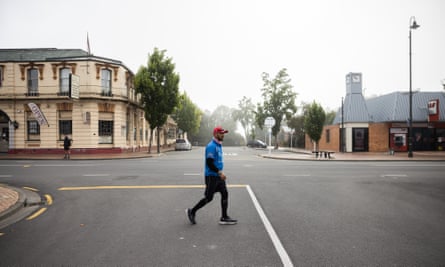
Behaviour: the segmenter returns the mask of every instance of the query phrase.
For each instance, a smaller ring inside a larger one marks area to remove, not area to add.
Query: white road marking
[[[407,168],[411,167],[411,168],[430,167],[444,167],[444,165],[442,164],[422,164],[424,163],[419,161],[415,163],[417,164],[413,164],[413,162],[409,162],[409,164],[407,164],[404,162],[397,163],[395,162],[391,162],[379,164],[372,165],[374,166],[377,167],[402,167]]]
[[[407,175],[405,174],[382,174],[381,176],[382,178],[387,177],[407,177]]]
[[[250,185],[237,184],[231,185],[230,184],[226,186],[230,188],[239,187],[237,188],[245,187],[247,190],[258,213],[273,244],[282,262],[284,267],[293,267],[294,265],[291,261],[289,256],[276,233],[273,227],[262,208],[250,186]],[[109,189],[168,189],[191,188],[204,188],[204,185],[154,185],[150,186],[102,186],[80,187],[62,187],[57,190],[64,191],[90,190]],[[91,174],[91,176],[96,176],[102,174]]]
[[[308,177],[312,175],[309,174],[292,174],[288,175],[283,175],[286,177]]]
[[[25,167],[23,166],[30,167],[71,167],[82,167],[99,166],[96,164],[36,164],[28,163],[26,164],[1,164],[0,167]]]
[[[38,167],[86,167],[97,166],[99,165],[87,164],[34,164],[31,166]]]
[[[0,178],[3,178],[12,177],[12,175],[0,175]]]
[[[290,259],[290,258],[277,235],[270,222],[264,212],[256,197],[251,188],[250,185],[246,185],[246,188],[263,223],[276,249],[280,257],[284,267],[289,267],[293,266],[293,264]]]
[[[199,176],[202,174],[200,173],[184,173],[184,176]]]
[[[85,174],[82,176],[89,177],[100,177],[109,176],[109,174]]]

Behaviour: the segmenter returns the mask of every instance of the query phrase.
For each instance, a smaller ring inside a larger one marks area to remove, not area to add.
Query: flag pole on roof
[[[90,45],[88,31],[87,34],[87,49],[88,55],[91,55],[91,50]]]

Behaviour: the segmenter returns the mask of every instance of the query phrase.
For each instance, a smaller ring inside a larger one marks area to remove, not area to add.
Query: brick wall
[[[319,141],[319,150],[329,150],[338,152],[339,150],[340,136],[339,125],[327,125],[329,126],[324,126],[322,133],[321,139]],[[306,150],[314,150],[314,146],[311,140],[307,134],[305,137],[306,138],[305,147]],[[329,139],[328,137],[329,134]]]
[[[389,132],[390,124],[388,123],[370,123],[369,126],[369,152],[387,152],[389,149]]]

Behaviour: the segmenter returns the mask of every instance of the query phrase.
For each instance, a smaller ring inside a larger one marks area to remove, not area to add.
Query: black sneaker
[[[191,224],[196,224],[195,218],[195,214],[192,213],[191,209],[187,208],[189,209],[186,209],[186,213]]]
[[[219,224],[224,225],[233,225],[237,223],[237,220],[235,219],[233,219],[228,216],[226,217],[222,217],[219,222]]]

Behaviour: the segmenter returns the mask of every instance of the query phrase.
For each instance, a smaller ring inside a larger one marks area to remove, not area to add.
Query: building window
[[[72,121],[70,120],[59,120],[59,140],[63,140],[65,136],[70,135],[72,135]]]
[[[112,144],[113,142],[113,138],[112,140],[113,134],[113,121],[101,120],[100,119],[98,123],[99,131],[99,143],[104,144]]]
[[[72,134],[72,111],[59,111],[59,140],[63,140],[66,135],[71,136]]]
[[[114,114],[111,112],[99,112],[98,128],[99,134],[99,143],[102,144],[112,144],[113,142],[113,136],[114,128],[113,130],[114,125],[113,116]]]
[[[330,143],[330,129],[327,129],[325,133],[326,137],[326,143]]]
[[[28,120],[27,123],[27,128],[28,140],[31,141],[39,141],[40,139],[40,126],[36,120]]]
[[[101,77],[102,95],[105,96],[111,96],[111,70],[106,69],[102,69],[101,72]]]
[[[31,96],[38,96],[38,71],[36,68],[32,68],[27,70],[28,91],[28,95]]]
[[[3,78],[4,74],[3,76],[3,66],[0,66],[0,88],[2,86]]]
[[[71,73],[71,69],[67,68],[64,68],[60,69],[60,76],[59,74],[60,79],[59,84],[60,82],[60,91],[59,95],[66,96],[70,95],[69,94],[69,78]]]

